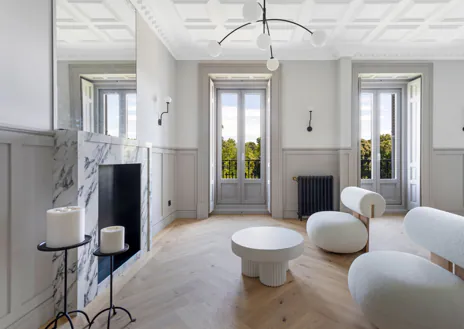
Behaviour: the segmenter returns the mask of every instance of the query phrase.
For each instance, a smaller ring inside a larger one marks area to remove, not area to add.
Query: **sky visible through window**
[[[261,109],[261,98],[259,94],[245,94],[245,101],[245,142],[256,141],[261,135],[260,111]],[[230,93],[224,93],[221,95],[222,109],[222,126],[223,124],[222,135],[225,140],[231,138],[237,140],[238,118],[238,94]]]
[[[361,127],[361,138],[363,139],[370,140],[372,135],[372,129],[371,125],[373,106],[373,102],[374,98],[372,93],[361,93],[361,109],[360,113]],[[391,103],[391,93],[386,93],[381,95],[380,100],[380,118],[379,116],[380,124],[380,134],[392,134],[392,126]]]

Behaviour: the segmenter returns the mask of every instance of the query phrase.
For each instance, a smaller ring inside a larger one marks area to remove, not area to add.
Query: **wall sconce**
[[[172,98],[168,96],[165,99],[166,104],[167,106],[167,110],[164,112],[162,112],[158,120],[158,125],[162,126],[162,118],[163,114],[168,113],[169,113],[169,105],[172,101]]]
[[[310,116],[309,123],[307,129],[308,132],[311,132],[313,129],[311,125],[312,121],[312,110],[308,111],[310,112]]]

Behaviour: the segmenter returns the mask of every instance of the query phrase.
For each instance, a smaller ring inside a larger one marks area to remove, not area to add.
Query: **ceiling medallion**
[[[284,22],[296,25],[305,30],[312,35],[310,40],[313,46],[318,47],[324,46],[326,42],[326,33],[323,31],[312,31],[300,24],[290,20],[275,18],[267,18],[266,0],[263,0],[263,4],[259,3],[254,0],[250,0],[243,5],[243,14],[244,18],[247,22],[228,33],[221,41],[209,41],[208,50],[211,57],[218,57],[222,52],[222,43],[231,35],[242,28],[255,23],[262,23],[263,27],[263,32],[258,37],[256,41],[258,48],[265,51],[269,48],[270,52],[270,58],[267,62],[267,68],[271,71],[277,70],[279,66],[279,61],[274,57],[273,52],[271,35],[268,22],[278,21],[280,22]]]

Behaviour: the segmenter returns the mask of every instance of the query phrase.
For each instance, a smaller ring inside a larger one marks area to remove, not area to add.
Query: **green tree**
[[[245,159],[247,160],[245,164],[245,178],[260,178],[261,162],[260,163],[261,157],[261,137],[258,137],[255,144],[255,142],[245,142]]]
[[[230,138],[226,140],[222,137],[222,178],[237,178],[237,144],[235,139]],[[261,168],[260,164],[261,156],[261,138],[257,138],[256,142],[245,142],[245,178],[260,178],[260,172]]]
[[[222,178],[237,178],[237,147],[235,139],[230,138],[226,140],[222,137]]]
[[[380,178],[385,179],[389,179],[393,178],[393,173],[392,169],[394,165],[392,162],[392,153],[393,147],[392,138],[391,134],[381,134],[380,137]],[[372,145],[371,140],[361,139],[361,179],[370,179],[372,170]]]

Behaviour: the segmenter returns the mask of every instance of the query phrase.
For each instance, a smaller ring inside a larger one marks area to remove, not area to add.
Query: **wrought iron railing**
[[[244,173],[246,179],[261,179],[261,160],[244,160]],[[237,171],[237,160],[222,160],[222,179],[237,179],[238,176]]]
[[[392,160],[390,159],[384,159],[380,160],[380,178],[383,179],[390,179],[394,178],[394,169],[392,165]],[[361,159],[361,179],[371,179],[372,167],[371,159]]]

